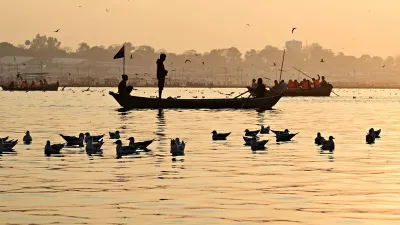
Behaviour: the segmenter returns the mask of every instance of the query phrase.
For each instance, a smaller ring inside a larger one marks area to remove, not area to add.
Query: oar
[[[235,97],[234,99],[236,99],[241,96],[249,92],[250,90],[247,91]]]
[[[294,67],[293,66],[294,69],[306,76],[311,79],[313,78],[309,76],[305,73],[298,69]]]
[[[242,105],[241,108],[242,109],[249,98],[250,98],[251,94],[249,94],[249,95]]]
[[[340,95],[336,94],[333,90],[331,92],[338,96]]]

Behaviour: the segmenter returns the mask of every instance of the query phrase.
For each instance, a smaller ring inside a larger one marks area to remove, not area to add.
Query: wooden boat
[[[284,97],[329,97],[332,91],[333,87],[331,84],[329,84],[318,88],[304,89],[299,88],[293,89],[287,89],[283,94]],[[279,91],[272,89],[266,91],[266,96],[271,96],[278,95]],[[254,93],[251,94],[255,95]]]
[[[280,99],[282,95],[271,96],[269,97],[257,98],[225,99],[165,99],[151,98],[132,96],[122,96],[119,94],[112,92],[108,93],[125,109],[157,109],[161,108],[166,109],[171,108],[194,109],[208,108],[209,109],[223,109],[227,108],[236,109],[260,109],[267,110],[272,108]]]
[[[50,84],[41,86],[39,85],[34,88],[30,87],[24,88],[22,88],[18,86],[10,87],[5,85],[1,85],[1,88],[5,91],[58,91],[59,85],[59,83],[52,83],[54,84]]]

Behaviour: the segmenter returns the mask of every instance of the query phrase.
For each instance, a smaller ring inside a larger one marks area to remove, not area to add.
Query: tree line
[[[160,53],[164,52],[168,55],[166,65],[171,71],[175,68],[201,69],[207,68],[216,72],[222,72],[228,68],[231,71],[239,71],[245,69],[251,69],[259,71],[270,71],[279,69],[282,58],[283,50],[273,46],[267,45],[261,50],[252,49],[243,53],[234,47],[217,49],[202,53],[192,50],[188,50],[182,53],[165,52],[164,50],[157,50],[148,45],[136,46],[129,42],[125,42],[126,61],[128,65],[148,67],[154,67],[156,59],[158,58]],[[310,70],[336,71],[339,69],[343,71],[348,71],[350,75],[353,71],[366,72],[373,70],[395,70],[400,69],[400,57],[389,56],[385,58],[365,54],[359,57],[344,54],[343,52],[336,53],[329,49],[323,47],[317,43],[313,43],[305,46],[299,51],[287,50],[285,61],[285,68],[293,66]],[[75,51],[68,47],[63,47],[61,41],[54,37],[38,34],[30,41],[29,45],[20,44],[16,46],[6,42],[0,43],[0,57],[7,56],[28,56],[40,58],[51,58],[58,57],[81,58],[101,62],[107,62],[112,61],[115,54],[120,49],[121,45],[99,46],[93,46],[83,42],[79,44]]]

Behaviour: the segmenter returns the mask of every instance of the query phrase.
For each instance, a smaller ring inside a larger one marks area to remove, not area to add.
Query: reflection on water
[[[74,93],[67,88],[65,92],[49,93],[21,93],[0,92],[0,101],[4,104],[0,109],[0,137],[7,136],[21,140],[26,130],[30,130],[34,142],[29,146],[19,144],[16,148],[18,154],[0,155],[0,216],[2,223],[17,224],[250,224],[377,224],[395,224],[399,221],[398,206],[400,202],[398,183],[400,176],[400,161],[397,142],[400,126],[397,118],[400,113],[400,99],[398,90],[334,90],[341,97],[321,98],[284,98],[275,106],[275,110],[260,112],[252,110],[142,110],[123,112],[111,96],[102,96],[101,89],[94,89],[90,95],[77,89]],[[63,141],[58,134],[75,135],[87,131],[97,134],[106,134],[103,157],[89,157],[79,148],[62,150],[62,157],[43,157],[43,150],[47,139],[55,143]],[[243,129],[255,130],[262,124],[276,130],[287,129],[298,133],[293,142],[277,145],[273,134],[263,135],[262,139],[270,140],[265,151],[252,152],[249,147],[243,146]],[[139,141],[153,139],[157,140],[148,147],[153,151],[116,160],[113,140],[108,140],[108,131],[120,130],[122,143],[127,144],[127,138],[132,136]],[[188,97],[202,94],[213,97],[221,97],[217,92],[230,93],[229,89],[177,89],[167,88],[164,95]],[[315,135],[320,131],[326,137],[331,135],[336,138],[336,151],[332,154],[321,154],[319,148],[313,144]],[[172,158],[169,153],[169,138],[178,137],[188,142],[184,157]],[[371,127],[382,128],[382,138],[373,145],[365,145],[365,133]],[[227,141],[212,141],[210,132],[215,129],[222,132],[232,132]],[[143,89],[134,93],[143,96],[153,90]],[[238,95],[241,90],[233,89]]]

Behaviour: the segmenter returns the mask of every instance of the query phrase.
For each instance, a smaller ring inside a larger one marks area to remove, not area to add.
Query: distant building
[[[285,44],[285,46],[288,52],[296,53],[300,53],[302,49],[302,43],[301,41],[293,40],[291,41],[287,41]]]

